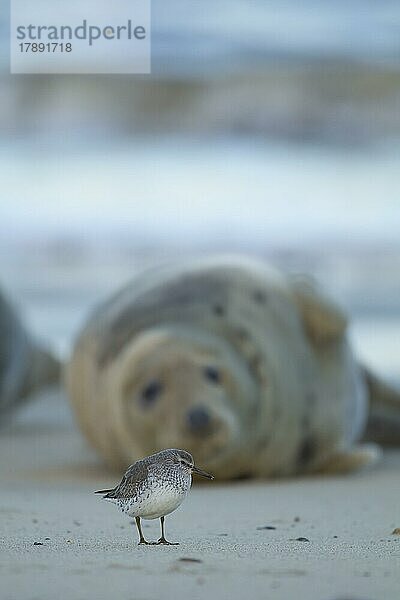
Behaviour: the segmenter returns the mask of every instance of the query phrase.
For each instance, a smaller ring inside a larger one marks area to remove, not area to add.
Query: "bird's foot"
[[[169,542],[169,541],[164,538],[166,537],[162,537],[155,543],[158,545],[179,545],[179,543],[175,543]]]
[[[155,545],[158,543],[156,542],[149,542],[143,538],[139,541],[138,545]]]

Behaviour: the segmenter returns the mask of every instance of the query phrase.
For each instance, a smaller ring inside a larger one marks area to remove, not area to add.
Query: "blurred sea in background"
[[[103,76],[12,76],[7,73],[7,51],[2,52],[3,72],[0,77],[0,281],[22,308],[36,334],[50,341],[65,357],[75,332],[90,308],[143,267],[159,260],[212,252],[254,252],[289,272],[306,272],[315,276],[352,316],[352,335],[361,357],[390,378],[400,378],[400,3],[392,1],[287,1],[235,0],[215,2],[153,0],[153,73],[151,77]],[[8,19],[4,11],[0,31],[2,45],[6,51]]]

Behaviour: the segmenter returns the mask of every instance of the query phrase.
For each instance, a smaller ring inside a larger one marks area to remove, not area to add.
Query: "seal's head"
[[[224,338],[213,333],[193,328],[189,325],[149,330],[135,337],[127,346],[117,360],[110,380],[114,382],[109,392],[113,394],[114,418],[118,420],[119,441],[128,462],[133,457],[151,453],[169,447],[185,447],[207,468],[218,474],[234,461],[237,472],[238,461],[245,457],[247,441],[242,432],[251,430],[249,424],[254,417],[257,394],[255,383],[240,356]],[[248,399],[244,405],[243,398]]]

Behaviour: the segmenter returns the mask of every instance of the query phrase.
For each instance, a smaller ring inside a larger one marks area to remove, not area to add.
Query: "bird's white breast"
[[[144,519],[153,519],[170,514],[180,505],[188,492],[173,486],[164,486],[156,486],[143,492],[135,502],[132,502],[126,511],[129,516],[134,517],[138,516]]]

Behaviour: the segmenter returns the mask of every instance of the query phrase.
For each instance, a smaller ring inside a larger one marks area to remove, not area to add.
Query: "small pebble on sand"
[[[181,557],[183,558],[179,558],[180,563],[181,562],[192,563],[202,563],[203,561],[199,559],[195,558],[185,557]]]

